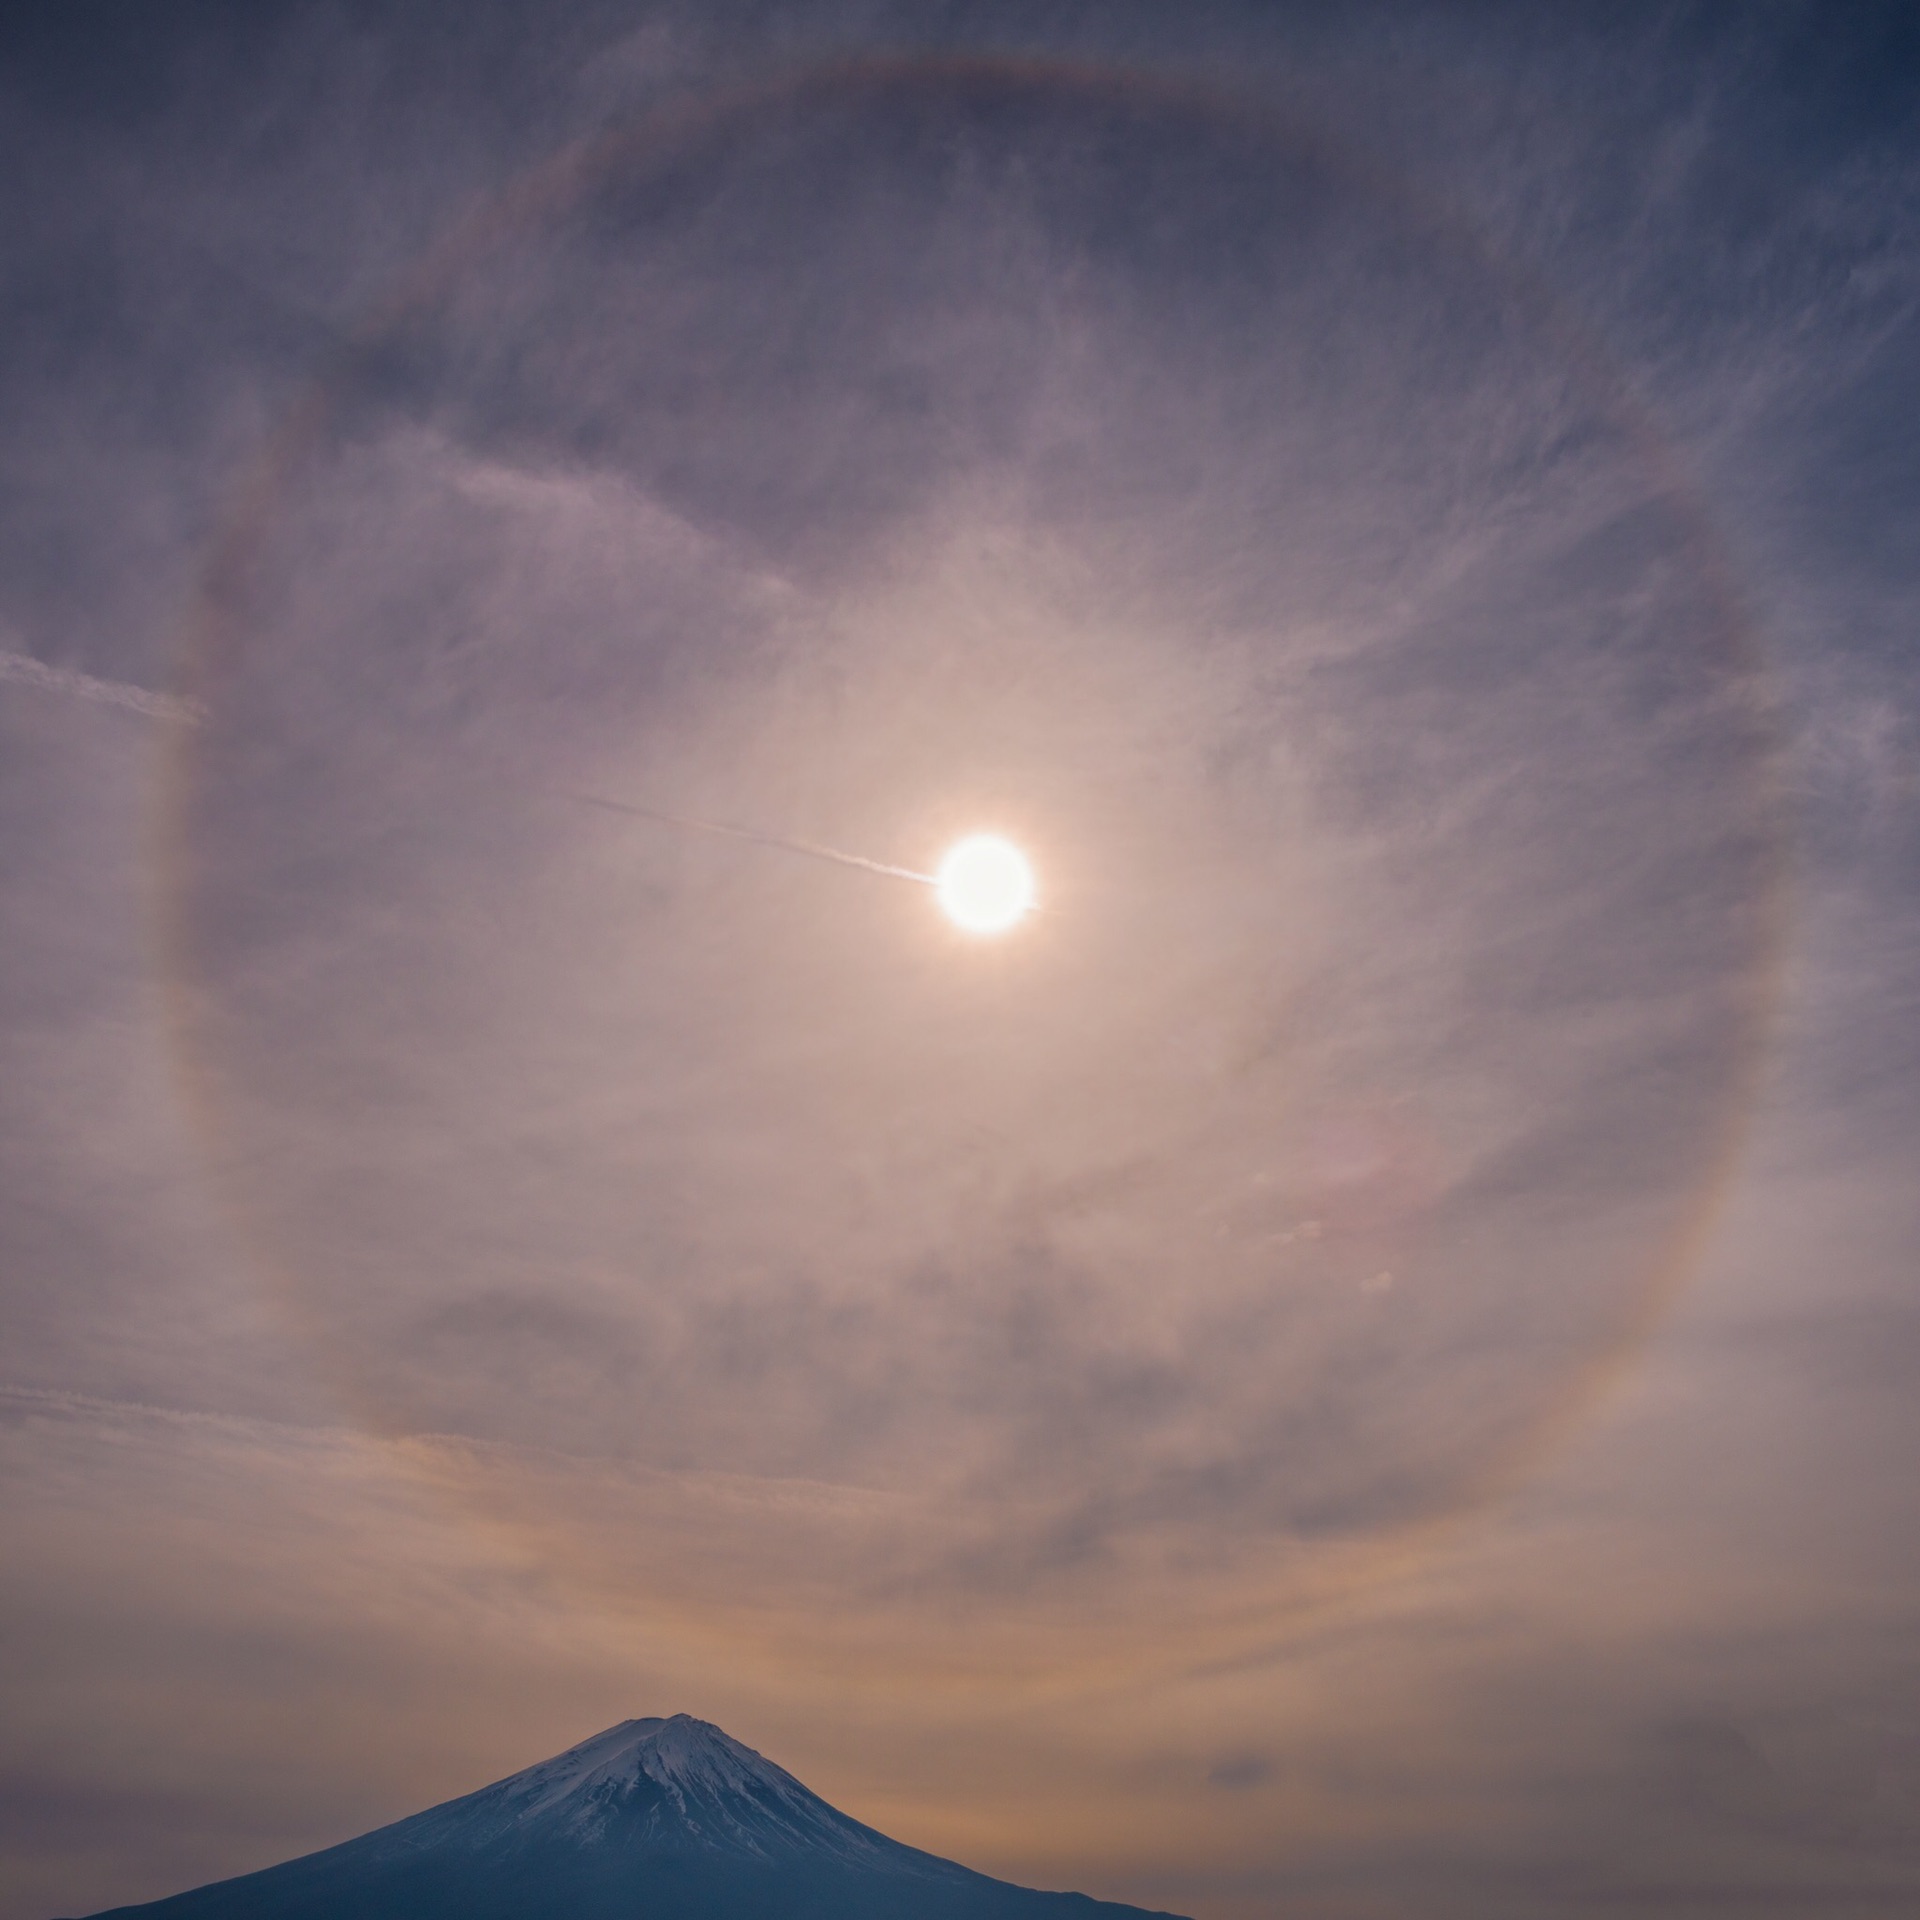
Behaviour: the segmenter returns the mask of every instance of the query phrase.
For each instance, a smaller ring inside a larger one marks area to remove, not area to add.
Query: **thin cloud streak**
[[[588,805],[670,826],[741,840],[892,878],[937,887],[937,876],[843,851],[777,835],[761,830],[699,819],[587,793],[576,793],[570,797]]]
[[[22,685],[67,698],[110,706],[191,727],[203,725],[208,715],[203,701],[177,696],[49,664],[23,652],[0,648],[0,682]]]

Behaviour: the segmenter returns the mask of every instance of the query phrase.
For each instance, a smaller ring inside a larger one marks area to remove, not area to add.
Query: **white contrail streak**
[[[60,695],[118,707],[153,717],[197,726],[207,718],[205,708],[196,701],[47,664],[30,655],[0,648],[0,680],[22,684]]]
[[[938,884],[936,876],[808,842],[794,840],[755,829],[684,816],[590,794],[576,793],[570,797],[586,804],[659,823],[751,842],[892,878],[930,886]]]

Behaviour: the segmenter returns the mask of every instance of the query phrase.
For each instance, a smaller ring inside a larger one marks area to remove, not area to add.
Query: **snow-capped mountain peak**
[[[529,1813],[597,1787],[647,1779],[677,1794],[751,1793],[755,1788],[801,1787],[791,1776],[711,1724],[684,1714],[628,1720],[515,1777],[537,1794]]]
[[[119,1914],[120,1920],[437,1920],[628,1920],[637,1912],[662,1920],[1009,1920],[1156,1920],[1140,1910],[1011,1886],[897,1842],[837,1811],[785,1771],[710,1724],[683,1714],[626,1721],[492,1785],[314,1855]]]
[[[413,1831],[425,1823],[459,1830],[468,1843],[489,1838],[527,1842],[548,1834],[581,1845],[729,1853],[766,1861],[801,1853],[869,1864],[884,1858],[893,1871],[941,1873],[947,1865],[897,1844],[840,1813],[775,1764],[709,1723],[680,1714],[626,1721],[486,1789],[386,1831],[409,1846],[439,1835]]]

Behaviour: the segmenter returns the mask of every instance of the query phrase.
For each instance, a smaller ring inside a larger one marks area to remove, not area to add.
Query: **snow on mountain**
[[[900,1845],[840,1813],[775,1764],[709,1723],[680,1714],[626,1721],[486,1789],[386,1830],[398,1839],[404,1830],[426,1822],[458,1828],[470,1844],[489,1837],[566,1835],[579,1845],[600,1843],[686,1845],[741,1853],[769,1861],[799,1851],[857,1863],[944,1868],[947,1864]],[[409,1845],[434,1839],[432,1829],[406,1835]]]

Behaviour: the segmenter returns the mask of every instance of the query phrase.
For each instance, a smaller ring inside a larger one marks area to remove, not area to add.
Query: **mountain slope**
[[[96,1920],[534,1920],[1102,1920],[1140,1919],[1141,1909],[1011,1886],[896,1842],[837,1811],[784,1771],[706,1722],[678,1716],[628,1721],[503,1781],[323,1852],[153,1903],[114,1910]]]

